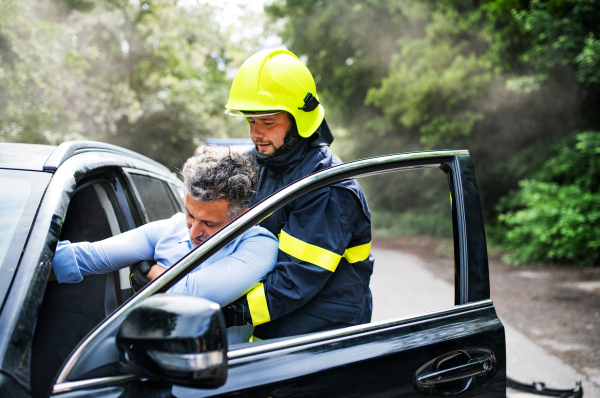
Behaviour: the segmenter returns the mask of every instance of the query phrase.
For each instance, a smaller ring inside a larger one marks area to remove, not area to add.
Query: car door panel
[[[488,379],[480,386],[473,380],[471,388],[459,395],[463,397],[498,397],[505,389],[505,356],[504,329],[489,300],[475,305],[462,306],[423,317],[396,321],[377,326],[367,326],[337,333],[325,332],[330,338],[309,335],[298,337],[306,343],[284,340],[251,348],[255,352],[235,359],[236,351],[230,352],[228,382],[218,389],[196,389],[158,384],[133,378],[119,385],[120,397],[158,396],[195,397],[220,397],[224,396],[259,397],[312,397],[316,396],[339,397],[363,396],[382,397],[415,397],[422,396],[414,386],[415,373],[428,361],[454,351],[484,349],[495,354],[495,366],[487,373]],[[86,394],[100,394],[100,390],[88,389]],[[69,394],[59,395],[65,397],[88,395],[73,395]]]
[[[190,397],[226,396],[233,393],[237,396],[304,397],[321,396],[336,397],[359,396],[419,396],[413,386],[414,374],[429,359],[433,359],[446,353],[468,347],[487,347],[490,351],[502,353],[493,372],[505,364],[504,351],[504,330],[492,306],[488,305],[481,308],[445,316],[441,315],[419,321],[409,320],[404,324],[386,326],[379,330],[360,332],[355,335],[337,337],[332,339],[230,360],[229,365],[228,381],[224,386],[216,390],[195,391],[180,387],[174,388],[177,397]],[[496,384],[504,386],[503,375],[495,375],[493,381],[488,381],[487,389]],[[476,387],[460,396],[484,396]]]

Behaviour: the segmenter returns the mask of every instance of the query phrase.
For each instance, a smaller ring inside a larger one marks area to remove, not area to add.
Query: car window
[[[454,306],[454,252],[451,198],[446,174],[438,168],[406,170],[402,172],[364,177],[357,180],[364,192],[370,210],[372,239],[371,252],[375,259],[369,285],[372,297],[372,311],[371,322],[379,322],[438,310]],[[348,306],[357,303],[343,302],[343,285],[351,283],[345,282],[333,287],[330,295],[323,294],[321,300],[339,302]],[[317,313],[311,309],[310,315],[326,318],[339,319],[339,314]],[[234,329],[229,330],[244,337],[252,335],[252,327],[248,326],[241,331]],[[275,221],[272,214],[260,224],[267,227],[269,223],[282,222],[275,212]],[[230,345],[230,351],[246,347],[252,343]],[[283,229],[293,235],[294,231],[287,226]],[[428,188],[427,195],[422,194],[424,186]],[[302,196],[294,203],[303,203]],[[366,275],[360,270],[355,270],[362,276]],[[288,205],[287,209],[294,209],[294,205]]]
[[[2,237],[0,241],[0,271],[2,275],[0,279],[0,302],[3,301],[22,253],[22,250],[28,236],[42,196],[50,179],[51,175],[47,173],[0,169],[0,233]]]
[[[183,186],[176,185],[172,183],[169,184],[172,190],[176,203],[176,207],[182,210],[183,212],[184,208],[185,198],[185,193],[183,187]]]
[[[364,189],[371,212],[373,239],[372,252],[375,257],[375,264],[370,286],[373,296],[373,322],[446,308],[454,306],[454,253],[451,200],[446,173],[436,168],[420,169],[363,178],[359,180]]]
[[[28,181],[21,179],[6,177],[0,177],[0,186],[4,187],[0,193],[0,232],[4,237],[13,236],[20,218],[25,206],[31,190],[31,185]],[[9,248],[11,239],[2,239],[0,242],[0,264],[3,262]]]
[[[150,222],[169,218],[177,212],[181,211],[180,206],[176,205],[176,201],[171,190],[166,183],[162,180],[143,175],[135,174],[131,173],[131,178],[142,202],[146,213]]]

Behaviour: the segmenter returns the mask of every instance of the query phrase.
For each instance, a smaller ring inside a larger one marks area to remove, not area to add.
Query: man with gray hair
[[[169,219],[152,222],[138,228],[104,240],[91,243],[87,242],[71,243],[67,241],[59,242],[52,265],[54,274],[59,283],[75,283],[81,281],[86,275],[107,273],[126,267],[143,260],[148,260],[154,264],[147,275],[148,279],[154,279],[247,209],[247,204],[257,184],[257,173],[251,157],[227,151],[223,148],[207,147],[199,156],[191,158],[185,163],[182,173],[186,189],[185,213],[178,213]],[[245,294],[273,269],[276,261],[278,242],[275,236],[262,227],[254,226],[228,244],[171,288],[168,292],[203,297],[224,306]]]

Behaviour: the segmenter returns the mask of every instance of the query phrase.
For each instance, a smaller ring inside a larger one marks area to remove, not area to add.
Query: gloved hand
[[[246,315],[247,311],[247,307],[240,303],[233,303],[221,308],[225,319],[226,327],[237,326],[243,326],[247,324],[250,320]]]
[[[150,282],[150,279],[147,278],[147,275],[152,267],[156,262],[148,260],[143,260],[133,264],[130,268],[131,272],[130,277],[130,284],[134,292],[134,294],[140,291],[144,286]]]

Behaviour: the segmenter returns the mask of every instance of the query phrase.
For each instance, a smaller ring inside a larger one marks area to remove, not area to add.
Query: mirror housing
[[[126,317],[117,334],[117,345],[119,349],[122,363],[126,369],[137,375],[159,382],[199,388],[215,388],[223,385],[227,378],[227,340],[225,322],[219,305],[205,299],[189,296],[170,294],[159,294],[146,299],[136,306]]]

